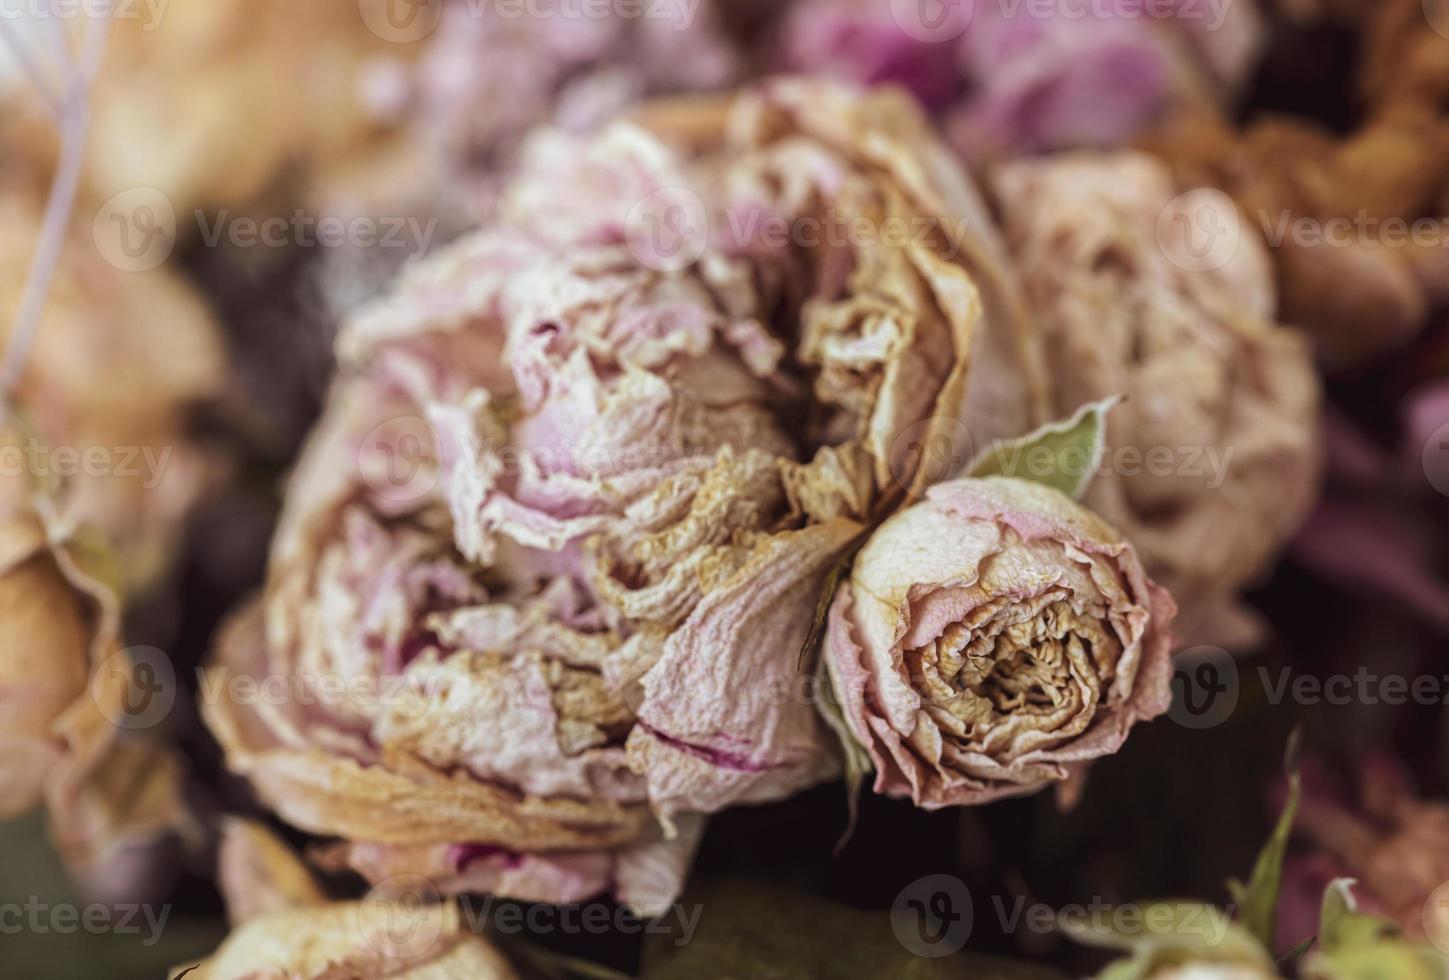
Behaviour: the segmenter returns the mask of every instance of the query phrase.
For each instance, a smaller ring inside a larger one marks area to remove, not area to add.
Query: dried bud
[[[849,731],[868,749],[877,769],[875,789],[931,808],[975,804],[1034,791],[1069,777],[1082,762],[1116,752],[1135,723],[1164,713],[1170,702],[1172,599],[1145,576],[1131,546],[1095,516],[1055,490],[1021,480],[988,478],[954,481],[934,487],[927,498],[885,522],[862,551],[832,610],[826,643],[829,668]]]

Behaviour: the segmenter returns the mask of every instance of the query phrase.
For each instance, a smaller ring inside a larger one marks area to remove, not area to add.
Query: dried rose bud
[[[1130,544],[1090,512],[1053,489],[1019,480],[996,477],[955,481],[933,487],[927,499],[890,518],[869,540],[833,607],[826,639],[827,661],[847,725],[877,765],[876,792],[909,798],[925,808],[975,804],[1035,791],[1068,778],[1082,762],[1116,752],[1135,723],[1163,714],[1170,702],[1172,599],[1146,577]]]
[[[1035,424],[1037,387],[968,384],[968,367],[1030,380],[1025,329],[1010,303],[993,244],[941,218],[970,188],[905,101],[808,83],[768,84],[720,103],[657,106],[585,143],[546,141],[563,156],[541,161],[506,194],[511,222],[472,235],[420,266],[348,324],[338,344],[344,374],[290,488],[264,604],[239,619],[221,645],[205,711],[233,766],[292,824],[344,840],[335,858],[376,879],[423,873],[448,890],[481,888],[535,900],[574,901],[607,888],[638,908],[656,908],[676,895],[706,814],[737,804],[780,799],[834,775],[838,761],[813,705],[791,693],[823,579],[868,528],[950,460],[926,459],[919,447],[967,441],[961,406],[979,406],[981,436],[1012,434]],[[657,188],[698,209],[701,235],[661,212],[684,257],[638,239],[652,225],[630,219]],[[226,694],[232,677],[282,677],[296,696],[252,704]],[[755,216],[815,230],[815,241],[731,234]],[[302,698],[327,680],[376,684],[377,696]],[[855,220],[857,235],[826,239],[827,223]],[[894,218],[904,236],[875,233]]]
[[[1226,196],[1206,191],[1179,198],[1164,166],[1141,154],[1080,155],[1004,166],[995,183],[1007,237],[1047,352],[1057,415],[1113,395],[1126,396],[1109,420],[1106,456],[1083,501],[1133,541],[1149,573],[1169,589],[1184,611],[1178,631],[1195,641],[1234,645],[1248,641],[1247,630],[1233,627],[1230,610],[1239,591],[1263,571],[1299,526],[1316,494],[1319,480],[1318,386],[1309,348],[1298,335],[1271,322],[1276,301],[1265,249]],[[1222,237],[1204,241],[1191,238],[1203,228]]]

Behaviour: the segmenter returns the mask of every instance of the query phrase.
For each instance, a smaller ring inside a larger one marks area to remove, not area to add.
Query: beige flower
[[[513,980],[518,975],[486,939],[468,931],[456,906],[370,898],[361,902],[330,904],[310,874],[280,840],[260,826],[233,819],[226,824],[220,860],[220,880],[235,930],[215,953],[201,964],[177,966],[172,975],[211,980],[337,980],[356,977],[394,977],[421,980]]]
[[[1150,574],[1168,588],[1183,608],[1181,633],[1200,642],[1235,643],[1245,636],[1227,613],[1239,591],[1264,570],[1302,521],[1318,488],[1317,383],[1309,349],[1298,335],[1272,323],[1275,303],[1270,264],[1261,242],[1225,196],[1203,191],[1176,202],[1195,229],[1220,229],[1225,237],[1239,231],[1235,249],[1199,255],[1169,207],[1178,191],[1162,166],[1144,155],[1083,155],[1005,166],[994,181],[1005,227],[1047,353],[1056,413],[1065,416],[1084,404],[1120,394],[1126,400],[1110,415],[1105,462],[1083,501],[1132,540]]]
[[[731,805],[780,799],[833,775],[838,766],[813,707],[789,695],[823,579],[867,528],[933,475],[919,447],[953,439],[968,404],[984,438],[1032,427],[1039,388],[967,384],[994,361],[1011,377],[1030,376],[1027,338],[990,240],[941,221],[971,190],[907,102],[806,83],[764,85],[722,102],[654,106],[589,140],[541,136],[532,169],[507,192],[508,223],[476,233],[416,269],[348,324],[338,344],[345,371],[290,489],[264,603],[239,618],[220,648],[205,711],[233,766],[292,824],[345,841],[333,857],[374,879],[421,872],[449,890],[481,889],[547,901],[577,901],[609,886],[634,905],[653,909],[676,895],[706,815]],[[638,242],[637,208],[659,190],[698,205],[707,225],[696,254],[677,264]],[[808,242],[728,233],[757,216],[798,226],[858,218],[869,232],[894,217],[920,233]],[[224,694],[237,677],[283,677],[294,692],[333,678],[381,691],[374,695],[247,704]]]
[[[107,262],[92,239],[89,221],[72,229],[15,397],[34,431],[11,433],[4,449],[4,480],[31,487],[43,486],[54,493],[67,523],[94,526],[118,553],[125,574],[122,586],[127,596],[152,584],[166,570],[180,542],[185,517],[216,476],[220,463],[189,434],[190,409],[219,395],[225,380],[225,359],[219,329],[198,292],[179,275],[163,267],[144,272],[125,271]],[[0,310],[17,310],[42,220],[43,195],[34,187],[0,185]],[[0,318],[0,343],[8,339],[12,317]]]
[[[933,487],[927,498],[886,521],[862,551],[832,610],[826,639],[828,668],[851,735],[867,749],[877,768],[876,792],[909,798],[927,808],[979,803],[1029,793],[1070,776],[1084,762],[1117,751],[1135,723],[1163,714],[1170,702],[1172,598],[1145,577],[1131,546],[1097,517],[1051,488],[1014,479],[996,477],[955,481]]]
[[[1430,313],[1448,303],[1442,223],[1435,223],[1447,184],[1441,162],[1449,147],[1449,125],[1437,109],[1448,74],[1434,65],[1449,51],[1449,41],[1432,31],[1415,0],[1374,5],[1427,44],[1428,60],[1396,48],[1392,34],[1368,64],[1380,62],[1391,71],[1371,73],[1366,88],[1387,85],[1384,104],[1356,131],[1345,136],[1299,118],[1265,117],[1240,130],[1216,113],[1183,114],[1144,144],[1167,162],[1181,186],[1217,187],[1232,196],[1245,214],[1271,236],[1282,319],[1308,332],[1329,369],[1348,368],[1406,344],[1422,329]],[[1404,77],[1389,85],[1398,67],[1406,67]]]
[[[0,525],[0,598],[5,610],[0,666],[0,816],[17,816],[44,802],[49,812],[52,837],[71,869],[81,872],[103,868],[127,850],[146,846],[178,832],[190,839],[196,829],[180,795],[180,770],[168,750],[152,737],[120,728],[130,696],[130,661],[120,648],[118,604],[113,590],[94,574],[100,556],[82,536],[66,534],[52,517],[8,500],[7,517]]]
[[[16,520],[0,528],[0,816],[13,817],[34,808],[41,801],[46,780],[63,753],[63,743],[55,736],[55,723],[67,709],[85,693],[89,670],[92,613],[45,545],[42,530],[33,522]]]
[[[95,87],[87,169],[101,199],[141,187],[161,191],[174,209],[181,237],[197,232],[195,209],[237,208],[254,204],[283,178],[288,167],[321,165],[335,156],[359,152],[387,129],[367,101],[369,71],[407,57],[416,46],[391,43],[368,29],[369,17],[386,16],[383,0],[363,0],[363,4],[297,4],[279,0],[173,0],[140,16],[115,19],[106,58]]]

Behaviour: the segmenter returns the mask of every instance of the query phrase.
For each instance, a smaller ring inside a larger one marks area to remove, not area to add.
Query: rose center
[[[1109,681],[1120,648],[1095,617],[1082,616],[1064,599],[1054,599],[1033,610],[1002,603],[977,608],[966,621],[949,625],[937,639],[905,653],[920,689],[938,704],[981,709],[988,705],[997,714],[1026,712],[1036,714],[1051,713],[1074,701],[1084,702],[1083,689],[1094,691]]]

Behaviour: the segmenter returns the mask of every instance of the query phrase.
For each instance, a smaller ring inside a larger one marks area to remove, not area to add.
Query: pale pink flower
[[[1118,751],[1134,724],[1163,714],[1170,703],[1172,599],[1146,577],[1131,545],[1093,514],[1053,489],[1015,479],[994,477],[953,481],[933,487],[927,498],[884,523],[861,552],[832,609],[826,641],[829,668],[849,731],[868,751],[876,767],[876,792],[907,797],[927,808],[975,804],[1032,792],[1067,779],[1088,761]]]

